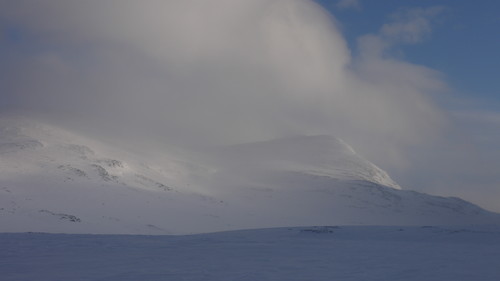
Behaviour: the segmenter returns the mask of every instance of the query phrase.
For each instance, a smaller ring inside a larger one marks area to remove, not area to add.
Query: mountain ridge
[[[193,233],[252,228],[288,226],[350,224],[399,224],[408,225],[500,223],[500,216],[460,199],[434,196],[401,189],[385,172],[356,154],[353,149],[337,138],[326,136],[303,136],[218,148],[206,154],[187,157],[165,151],[154,161],[144,155],[121,149],[119,144],[109,145],[45,123],[29,120],[0,119],[0,232],[27,232],[97,233],[118,234],[170,234]]]

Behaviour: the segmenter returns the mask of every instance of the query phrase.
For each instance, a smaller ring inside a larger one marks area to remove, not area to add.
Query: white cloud
[[[445,11],[445,7],[441,6],[435,6],[425,9],[421,8],[405,9],[398,12],[392,15],[392,22],[383,25],[380,32],[381,36],[392,42],[399,43],[405,43],[412,44],[421,42],[424,39],[432,32],[432,23],[435,18]]]
[[[359,1],[360,0],[341,0],[337,2],[336,7],[342,10],[352,9],[356,10],[360,10],[362,6],[361,5]]]
[[[421,8],[405,9],[399,11],[391,16],[391,22],[384,24],[376,34],[367,34],[358,38],[358,47],[361,57],[365,58],[372,57],[382,57],[387,58],[388,53],[390,58],[394,48],[402,44],[417,44],[428,38],[432,32],[432,23],[447,9],[442,6],[435,6],[425,9]]]
[[[375,56],[368,59],[353,58],[342,35],[326,13],[312,1],[288,0],[279,1],[263,0],[217,0],[217,5],[199,0],[168,1],[150,0],[146,3],[134,1],[68,1],[52,0],[47,2],[18,1],[3,3],[1,16],[4,20],[35,35],[29,43],[36,48],[34,52],[19,54],[19,60],[13,62],[18,71],[11,71],[4,98],[21,107],[47,112],[71,112],[90,123],[125,131],[132,125],[143,134],[157,134],[183,142],[235,142],[265,139],[287,134],[332,134],[352,141],[354,146],[379,160],[379,155],[394,155],[393,159],[404,158],[401,154],[406,145],[424,142],[442,126],[442,115],[427,95],[442,88],[439,74],[429,69],[394,60],[388,60]],[[48,54],[57,65],[38,59]],[[62,63],[70,71],[60,72]]]

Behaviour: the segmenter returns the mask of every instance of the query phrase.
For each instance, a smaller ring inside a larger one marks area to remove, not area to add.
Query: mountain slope
[[[217,158],[231,164],[227,166],[235,173],[239,172],[248,173],[250,169],[255,173],[269,171],[273,173],[286,171],[303,172],[311,175],[324,176],[341,180],[363,180],[398,189],[402,188],[391,179],[387,173],[372,163],[361,157],[347,144],[340,139],[325,135],[315,136],[298,136],[253,143],[240,144],[222,148],[216,151]]]
[[[256,143],[217,148],[199,153],[179,153],[172,150],[161,150],[161,155],[153,157],[146,153],[122,149],[116,144],[108,144],[84,137],[56,127],[26,119],[0,119],[0,232],[16,232],[29,231],[79,233],[138,233],[149,234],[206,232],[232,229],[286,226],[348,224],[460,224],[500,222],[499,216],[460,199],[439,197],[403,190],[382,170],[356,154],[352,148],[336,138],[325,136],[295,137]]]

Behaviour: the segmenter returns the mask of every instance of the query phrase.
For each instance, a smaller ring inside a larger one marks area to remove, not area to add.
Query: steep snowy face
[[[219,149],[216,154],[223,159],[223,163],[230,173],[237,173],[247,175],[252,174],[256,177],[261,177],[270,173],[283,175],[285,171],[291,173],[299,173],[318,176],[323,176],[338,180],[351,181],[357,180],[370,182],[397,189],[402,188],[392,180],[387,173],[356,153],[353,148],[340,139],[326,135],[317,136],[300,136],[284,138],[268,141],[236,145]]]

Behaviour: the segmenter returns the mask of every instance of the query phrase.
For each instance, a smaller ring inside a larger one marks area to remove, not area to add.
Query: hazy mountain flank
[[[0,120],[0,232],[22,232],[26,231],[76,233],[141,233],[145,234],[209,232],[221,230],[283,226],[357,224],[427,225],[500,223],[500,216],[460,199],[433,196],[401,189],[383,170],[356,154],[352,148],[339,139],[328,136],[300,136],[261,142],[213,148],[202,153],[174,153],[161,149],[153,159],[150,154],[121,149],[119,144],[108,144],[55,127],[26,119],[9,119]]]

